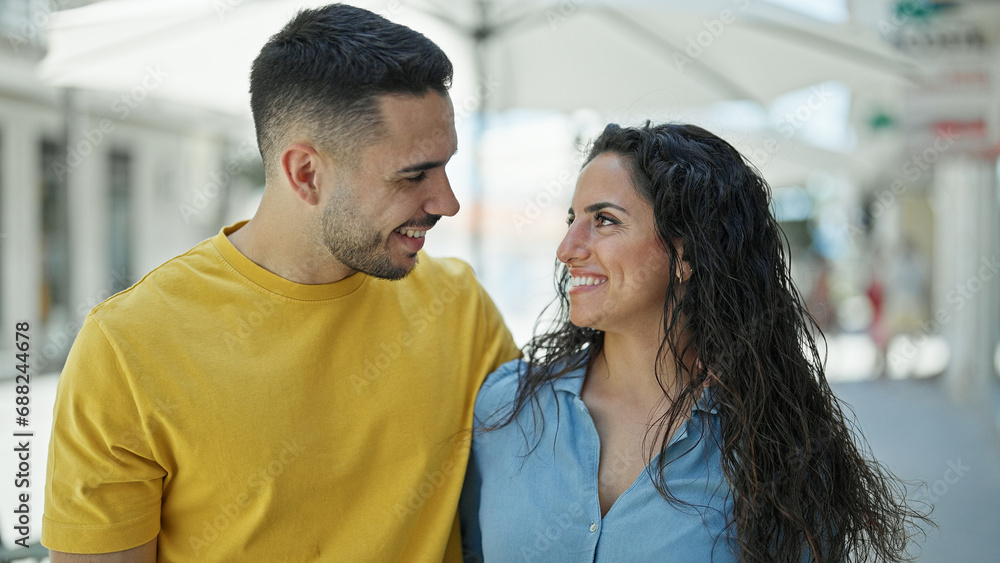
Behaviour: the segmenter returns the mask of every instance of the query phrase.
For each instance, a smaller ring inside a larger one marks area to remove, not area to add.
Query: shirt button
[[[591,532],[596,532],[598,527],[597,524],[592,522],[590,529]]]

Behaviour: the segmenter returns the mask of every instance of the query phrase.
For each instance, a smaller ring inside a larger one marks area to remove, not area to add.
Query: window
[[[70,287],[68,219],[68,199],[65,166],[66,152],[62,144],[45,139],[41,146],[41,174],[42,186],[40,191],[42,199],[41,211],[42,241],[42,279],[40,315],[43,324],[52,329],[70,319],[70,305],[69,301]]]
[[[109,202],[110,211],[109,216],[109,260],[111,279],[110,287],[115,293],[129,287],[132,282],[132,267],[131,254],[132,250],[131,207],[131,156],[127,153],[115,150],[109,154],[109,171],[108,176],[110,185]]]

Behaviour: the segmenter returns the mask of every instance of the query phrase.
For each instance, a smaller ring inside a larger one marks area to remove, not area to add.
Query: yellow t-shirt
[[[413,272],[401,281],[384,281],[359,273],[329,285],[298,285],[260,268],[237,251],[225,236],[240,227],[239,223],[154,270],[139,283],[93,308],[74,344],[59,383],[48,463],[42,543],[53,550],[83,553],[113,552],[142,545],[157,536],[160,561],[242,560],[249,561],[461,561],[456,509],[467,462],[474,396],[486,374],[519,354],[496,308],[464,262],[421,255]]]

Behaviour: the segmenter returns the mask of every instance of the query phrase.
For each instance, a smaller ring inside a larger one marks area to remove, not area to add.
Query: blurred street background
[[[929,532],[919,562],[997,561],[1000,550],[1000,147],[1000,0],[448,0],[361,0],[354,3],[425,33],[448,53],[457,68],[452,93],[461,148],[447,169],[463,211],[439,224],[428,236],[426,252],[468,260],[499,307],[520,345],[530,338],[536,318],[553,297],[555,254],[584,150],[606,123],[695,122],[727,139],[759,168],[773,189],[773,209],[788,238],[794,279],[826,338],[827,374],[839,395],[853,407],[876,456],[902,478],[926,483],[914,493],[933,507],[941,529]],[[0,544],[13,546],[15,490],[14,422],[16,322],[31,324],[32,540],[40,533],[45,451],[57,376],[88,309],[228,225],[252,216],[263,191],[263,174],[249,111],[249,65],[265,41],[299,9],[323,4],[313,0],[0,0],[0,358],[0,412],[10,412],[0,424],[0,492]]]

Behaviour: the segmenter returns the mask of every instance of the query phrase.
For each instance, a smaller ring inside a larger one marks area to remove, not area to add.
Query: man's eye
[[[426,178],[426,171],[422,171],[421,173],[416,176],[412,177],[408,177],[404,178],[407,182],[414,183],[418,183],[422,181]]]
[[[574,216],[568,216],[566,220],[566,222],[567,226],[571,226],[575,218]]]

